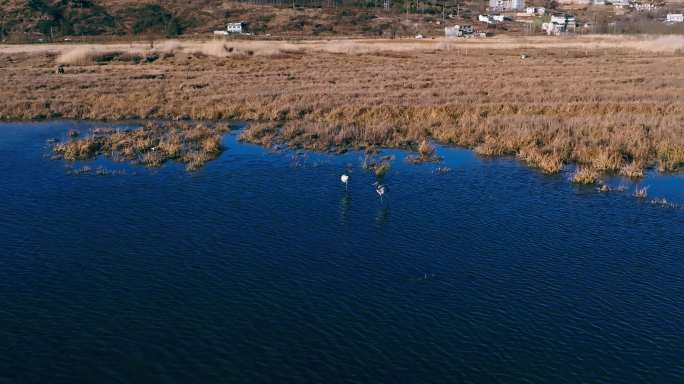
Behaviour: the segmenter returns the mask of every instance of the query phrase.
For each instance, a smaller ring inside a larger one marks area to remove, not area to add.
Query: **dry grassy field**
[[[267,145],[280,142],[307,149],[340,151],[351,148],[400,147],[415,149],[425,139],[473,148],[482,155],[511,154],[551,174],[570,162],[582,165],[581,182],[590,182],[594,175],[609,171],[638,177],[646,166],[668,171],[677,170],[684,162],[684,44],[680,38],[638,39],[589,37],[574,39],[491,39],[459,43],[439,41],[344,41],[285,43],[269,42],[157,43],[153,49],[145,44],[98,47],[52,46],[0,46],[0,119],[13,120],[52,118],[104,120],[141,119],[245,120],[255,122],[243,134],[243,139]],[[55,74],[57,62],[65,64],[65,74]]]

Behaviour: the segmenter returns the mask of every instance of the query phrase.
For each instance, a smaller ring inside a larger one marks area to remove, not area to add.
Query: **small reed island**
[[[69,131],[68,135],[70,139],[64,142],[55,142],[52,147],[54,158],[72,161],[93,159],[98,156],[105,156],[115,161],[125,161],[150,167],[158,167],[167,161],[174,160],[184,164],[188,171],[193,171],[202,167],[205,163],[218,157],[224,149],[221,143],[222,135],[229,131],[230,127],[226,124],[217,124],[213,126],[183,122],[149,122],[137,129],[93,128],[86,137],[78,138],[78,133],[74,131]]]

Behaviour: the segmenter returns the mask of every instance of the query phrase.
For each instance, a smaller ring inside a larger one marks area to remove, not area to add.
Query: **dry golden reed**
[[[42,53],[0,54],[0,81],[7,86],[0,88],[0,119],[11,120],[50,118],[105,120],[144,119],[216,121],[230,119],[254,122],[240,135],[242,140],[270,146],[281,142],[298,148],[338,151],[384,147],[420,150],[421,143],[432,142],[464,146],[486,156],[511,155],[550,174],[560,172],[567,163],[585,164],[597,173],[618,173],[632,177],[642,177],[644,168],[655,167],[664,172],[677,171],[684,165],[684,84],[676,68],[684,68],[684,55],[668,50],[654,52],[637,49],[613,48],[601,42],[582,46],[573,41],[554,40],[546,46],[536,42],[524,51],[531,57],[521,62],[519,49],[490,40],[479,43],[436,48],[436,44],[413,42],[304,42],[300,43],[219,41],[210,43],[180,42],[159,44],[153,49],[161,55],[155,62],[94,63],[92,47],[57,59],[80,64],[67,65],[64,75],[54,74],[55,55]],[[180,157],[177,143],[170,138],[159,145],[170,156]],[[139,147],[122,148],[122,156],[131,156]],[[73,150],[72,156],[87,156],[88,148]],[[125,49],[117,45],[101,51]]]

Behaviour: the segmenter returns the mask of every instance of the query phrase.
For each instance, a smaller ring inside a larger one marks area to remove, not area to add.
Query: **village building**
[[[630,0],[612,0],[611,3],[615,8],[620,9],[626,9],[630,7],[631,5]]]
[[[545,14],[545,8],[543,7],[527,7],[525,11],[526,14],[528,15],[532,15],[541,16]]]
[[[478,21],[488,24],[494,24],[494,20],[492,19],[490,15],[478,15]]]
[[[633,4],[634,9],[639,12],[655,12],[658,8],[657,4],[651,3],[637,3]]]
[[[493,24],[505,22],[506,18],[504,15],[478,15],[478,21],[488,24]]]
[[[576,30],[576,19],[574,16],[565,14],[553,14],[551,17],[549,22],[542,24],[542,29],[549,35],[559,35],[569,33],[574,33]]]
[[[464,37],[472,35],[474,33],[474,29],[472,25],[455,25],[451,27],[445,27],[445,37],[449,38],[456,37]]]
[[[489,5],[490,10],[498,12],[521,11],[525,9],[525,0],[490,0]]]
[[[684,14],[682,13],[668,13],[666,17],[666,23],[671,24],[680,23],[684,23]]]
[[[246,34],[246,23],[242,22],[227,23],[226,29],[222,30],[216,30],[212,33],[215,37],[226,36],[233,34]]]
[[[228,23],[226,29],[227,33],[236,33],[240,34],[244,32],[245,27],[245,23],[243,22],[236,22],[232,23]]]

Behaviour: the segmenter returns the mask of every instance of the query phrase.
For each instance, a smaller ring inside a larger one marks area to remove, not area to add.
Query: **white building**
[[[489,24],[494,24],[494,20],[488,15],[478,15],[478,21],[483,22]]]
[[[651,3],[635,3],[634,6],[635,10],[639,12],[655,12],[658,8],[657,4]]]
[[[575,32],[576,28],[576,18],[573,16],[565,14],[554,14],[548,23],[543,23],[542,30],[546,31],[548,35],[559,35],[565,33]]]
[[[666,23],[684,23],[684,14],[680,13],[679,14],[671,13],[666,15]]]
[[[503,23],[506,19],[507,18],[503,15],[478,15],[478,21],[489,24]]]
[[[619,8],[628,8],[630,5],[630,0],[612,0],[611,2],[614,7]]]
[[[525,0],[490,0],[489,5],[490,10],[502,12],[509,11],[519,11],[525,9]]]
[[[543,7],[527,7],[525,11],[526,14],[531,15],[538,15],[540,16],[545,14],[545,8]]]
[[[240,34],[244,32],[244,28],[245,24],[244,22],[237,22],[233,23],[228,23],[226,29],[227,33],[238,33]]]
[[[461,26],[455,25],[451,27],[445,27],[445,37],[449,38],[452,37],[461,37],[474,34],[474,29],[472,25],[465,25]]]

